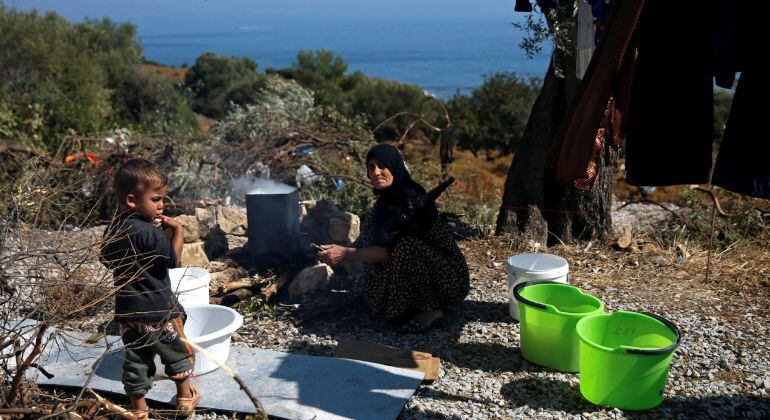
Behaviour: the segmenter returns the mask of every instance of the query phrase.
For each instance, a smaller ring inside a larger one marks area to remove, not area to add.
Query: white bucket
[[[202,268],[196,267],[186,267],[170,269],[169,273],[171,288],[174,292],[180,304],[185,308],[189,305],[205,305],[209,304],[209,293],[210,275],[208,271]]]
[[[509,257],[506,263],[506,270],[508,277],[509,313],[515,320],[519,320],[519,312],[518,303],[513,296],[513,289],[517,284],[528,281],[535,282],[552,281],[562,283],[568,283],[568,278],[569,266],[567,260],[559,256],[545,253],[523,253]]]
[[[229,307],[207,304],[205,305],[194,305],[184,306],[187,314],[187,320],[184,327],[184,333],[187,339],[205,349],[221,362],[225,364],[229,356],[231,334],[243,325],[243,318],[239,313]],[[215,362],[197,351],[195,351],[194,375],[202,375],[215,370],[219,367]],[[156,376],[165,376],[164,367],[161,363],[160,358],[155,356]]]

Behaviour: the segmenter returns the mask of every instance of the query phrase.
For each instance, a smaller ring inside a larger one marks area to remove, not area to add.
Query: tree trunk
[[[584,191],[558,184],[552,171],[545,167],[545,158],[554,137],[572,102],[578,94],[579,81],[576,76],[574,45],[567,47],[571,54],[566,54],[555,49],[539,95],[533,107],[520,145],[516,151],[506,180],[502,204],[498,215],[496,234],[513,233],[542,244],[570,243],[577,239],[588,239],[602,237],[611,234],[611,219],[610,214],[614,174],[617,162],[617,152],[606,144],[602,152],[596,181],[592,190]],[[568,37],[573,43],[576,39],[576,31],[574,27]]]

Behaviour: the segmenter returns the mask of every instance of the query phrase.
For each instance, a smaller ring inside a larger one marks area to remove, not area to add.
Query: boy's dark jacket
[[[122,321],[149,320],[149,321],[171,319],[185,312],[178,303],[171,288],[168,270],[177,266],[178,262],[170,241],[164,235],[161,229],[146,221],[141,215],[131,212],[126,212],[115,218],[105,231],[101,254],[101,262],[113,272],[114,284],[120,288],[116,291],[115,304],[115,318]]]

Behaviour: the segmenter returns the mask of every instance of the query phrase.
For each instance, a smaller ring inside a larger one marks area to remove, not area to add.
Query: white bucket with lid
[[[519,312],[518,303],[513,296],[513,288],[518,284],[524,282],[536,282],[551,281],[568,284],[568,278],[569,266],[567,260],[559,256],[545,253],[523,253],[509,257],[506,263],[506,270],[508,278],[509,313],[515,320],[519,320]]]
[[[209,293],[210,275],[208,271],[199,267],[184,267],[180,268],[169,269],[169,273],[171,288],[177,297],[178,302],[184,307],[191,305],[209,305]]]

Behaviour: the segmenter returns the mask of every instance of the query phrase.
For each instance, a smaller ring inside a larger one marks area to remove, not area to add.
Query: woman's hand
[[[348,253],[349,249],[338,245],[321,245],[322,250],[318,252],[318,257],[322,262],[333,266],[343,261],[346,257]]]

